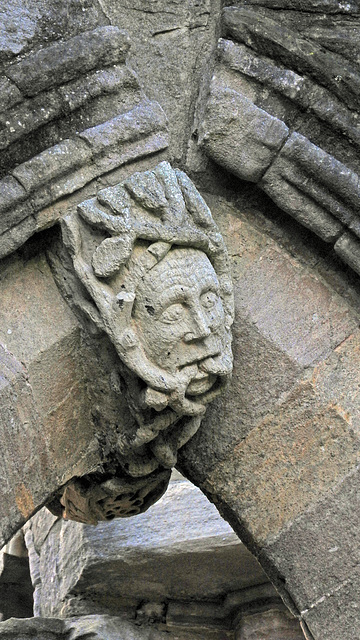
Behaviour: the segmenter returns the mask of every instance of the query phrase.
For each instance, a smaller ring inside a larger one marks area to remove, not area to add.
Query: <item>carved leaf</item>
[[[132,238],[128,236],[121,237],[114,237],[105,239],[94,252],[92,260],[92,266],[97,277],[108,277],[114,275],[120,268],[127,261],[131,254],[132,248]]]
[[[125,182],[125,186],[135,200],[141,205],[157,216],[161,216],[168,208],[168,204],[163,187],[152,171],[141,173],[136,173]]]

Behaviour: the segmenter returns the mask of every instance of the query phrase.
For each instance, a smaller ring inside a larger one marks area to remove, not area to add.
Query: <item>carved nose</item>
[[[191,314],[192,318],[192,322],[191,331],[187,332],[184,336],[184,342],[190,342],[194,340],[202,339],[212,334],[205,316],[201,310],[196,310],[194,309]]]

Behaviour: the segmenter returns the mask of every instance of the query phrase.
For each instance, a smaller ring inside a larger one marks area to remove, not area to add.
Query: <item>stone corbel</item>
[[[57,248],[48,254],[56,280],[66,299],[84,323],[94,334],[107,335],[115,349],[118,363],[112,376],[126,395],[134,423],[118,435],[112,472],[75,479],[49,505],[53,512],[74,520],[91,523],[141,513],[160,497],[166,489],[171,469],[177,461],[177,451],[197,432],[207,406],[226,386],[232,372],[231,327],[233,320],[233,295],[226,248],[208,207],[186,174],[163,162],[153,170],[135,174],[120,184],[100,191],[97,197],[84,202],[62,221],[62,237]]]

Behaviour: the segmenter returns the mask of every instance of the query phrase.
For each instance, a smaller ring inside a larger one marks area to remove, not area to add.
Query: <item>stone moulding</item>
[[[316,7],[311,3],[305,3],[302,10],[297,12],[296,21],[290,6],[283,10],[283,4],[250,0],[245,3],[234,3],[223,10],[223,38],[219,38],[215,67],[204,112],[198,132],[199,145],[210,158],[241,179],[256,183],[273,201],[277,206],[333,247],[342,260],[360,275],[359,160],[360,130],[357,111],[360,87],[360,70],[357,58],[351,52],[339,54],[329,44],[336,35],[339,23],[329,18],[336,4],[321,2]],[[352,24],[354,31],[359,28],[358,9],[349,3],[343,9],[353,15]],[[300,6],[295,3],[291,8],[295,11]]]
[[[119,357],[119,371],[113,374],[121,380],[135,424],[133,432],[119,436],[119,475],[94,485],[77,480],[69,484],[51,507],[69,518],[83,522],[90,522],[134,515],[143,511],[162,495],[177,459],[177,452],[198,430],[207,404],[221,392],[230,378],[232,369],[231,330],[233,319],[233,293],[226,247],[207,205],[186,174],[163,161],[153,170],[134,174],[122,183],[100,191],[96,197],[79,204],[77,211],[62,219],[63,258],[57,261],[50,257],[58,284],[63,281],[61,270],[72,271],[73,278],[67,278],[66,298],[90,327],[108,335]]]

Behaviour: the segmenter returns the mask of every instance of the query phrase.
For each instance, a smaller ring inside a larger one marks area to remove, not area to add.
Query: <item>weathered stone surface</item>
[[[124,61],[130,45],[127,34],[115,27],[105,26],[74,37],[63,43],[57,43],[36,52],[6,68],[5,73],[25,95],[32,96],[44,90],[71,80],[82,73],[87,72],[95,68],[106,66]]]
[[[337,241],[334,246],[336,253],[360,275],[360,243],[358,239],[350,233],[346,233],[340,237]]]
[[[355,86],[355,82],[342,86],[345,74],[337,76],[337,90],[328,73],[330,55],[336,66],[341,57],[350,59],[353,73],[359,77],[359,51],[355,41],[347,52],[338,42],[345,37],[346,19],[334,17],[327,3],[324,4],[324,15],[320,15],[320,5],[316,8],[304,4],[302,10],[282,10],[282,6],[250,2],[245,5],[228,7],[224,12],[224,33],[233,37],[239,44],[228,39],[220,39],[210,95],[204,113],[199,108],[200,126],[199,140],[207,154],[225,168],[245,179],[253,179],[252,175],[239,172],[234,159],[245,153],[240,141],[237,145],[235,136],[221,152],[221,139],[225,140],[232,125],[220,108],[214,121],[214,134],[208,150],[202,139],[202,132],[215,95],[231,92],[289,127],[289,138],[272,164],[255,178],[277,205],[313,231],[327,242],[335,243],[346,227],[356,235],[360,235],[360,220],[358,214],[358,198],[359,170],[358,153],[348,143],[349,137],[357,146],[360,140],[358,116],[349,93]],[[249,167],[258,152],[256,141],[249,139],[246,148]],[[358,20],[353,20],[354,33],[358,33]],[[345,262],[357,265],[356,257]],[[236,129],[241,133],[241,123]]]
[[[4,640],[28,640],[36,638],[38,640],[64,640],[67,636],[64,632],[64,623],[62,620],[50,619],[43,620],[39,618],[21,619],[12,618],[4,622],[0,622],[0,637]]]
[[[63,484],[73,477],[93,470],[103,460],[101,426],[125,418],[126,410],[117,394],[111,409],[110,371],[103,371],[103,380],[96,381],[100,360],[94,356],[84,343],[75,317],[62,299],[52,278],[46,261],[41,257],[25,262],[12,262],[3,270],[1,286],[0,339],[4,346],[4,375],[2,389],[1,429],[4,441],[4,458],[2,456],[1,539],[4,543],[17,528]],[[102,411],[101,397],[107,397],[106,419]],[[103,385],[108,386],[108,393],[104,392]],[[68,438],[73,432],[74,440]]]
[[[102,5],[112,23],[122,29],[126,29],[136,44],[129,52],[129,60],[148,96],[158,101],[164,110],[169,121],[170,138],[169,143],[169,157],[175,166],[180,166],[186,152],[192,124],[192,117],[204,77],[208,75],[220,23],[221,4],[219,0],[201,0],[197,3],[190,0],[158,0],[144,9],[143,0],[115,0],[103,0]]]
[[[12,219],[10,223],[11,225],[0,237],[0,259],[8,255],[17,249],[29,239],[36,231],[36,222],[32,215],[30,215],[24,219],[18,224],[16,226],[12,226]]]
[[[199,132],[199,143],[211,158],[242,179],[257,182],[270,165],[289,134],[289,130],[284,123],[258,108],[244,96],[230,89],[221,90],[214,87],[211,93],[206,109],[205,117]]]
[[[358,175],[321,149],[312,144],[301,135],[293,133],[282,149],[281,155],[291,159],[298,164],[301,169],[310,174],[315,175],[319,182],[331,192],[337,195],[346,204],[358,208],[360,203],[360,191]]]
[[[32,211],[31,205],[23,201],[26,199],[26,192],[18,181],[12,176],[8,176],[0,180],[0,190],[1,194],[0,207],[0,234],[1,234],[30,215]]]
[[[129,68],[124,65],[114,65],[109,68],[95,71],[79,78],[58,88],[57,91],[62,97],[69,110],[74,111],[82,106],[88,101],[104,94],[109,94],[117,92],[121,89],[139,89],[139,83],[134,73]]]
[[[98,520],[145,511],[162,493],[165,487],[166,471],[175,465],[178,451],[197,430],[208,403],[224,389],[232,371],[231,337],[230,329],[233,319],[232,289],[226,248],[208,207],[187,176],[166,163],[161,163],[154,170],[135,174],[115,187],[99,192],[97,199],[82,202],[76,213],[63,219],[64,261],[53,262],[59,284],[73,270],[72,286],[69,291],[74,307],[110,338],[120,359],[124,391],[138,427],[127,441],[124,435],[120,453],[122,473],[93,487],[94,495],[91,499],[90,488],[78,481],[65,489],[59,508],[65,507],[64,516],[82,522],[94,523]],[[102,279],[110,277],[117,281],[114,289]],[[119,127],[122,135],[131,135],[124,127],[126,116]],[[95,141],[103,144],[101,132],[97,131]],[[157,473],[161,483],[155,490]],[[114,502],[104,507],[112,497]]]
[[[4,111],[10,108],[22,100],[22,96],[19,90],[15,84],[9,80],[5,75],[0,78],[0,91],[1,95],[0,102],[0,112]]]
[[[247,46],[233,42],[232,40],[220,39],[218,45],[218,54],[222,69],[218,69],[219,81],[226,77],[231,86],[236,84],[241,85],[244,92],[249,91],[251,86],[254,101],[257,106],[267,109],[271,115],[284,118],[285,122],[290,126],[296,113],[296,126],[301,127],[302,119],[298,107],[306,110],[335,129],[335,135],[341,133],[351,138],[358,145],[360,141],[360,129],[357,114],[329,91],[308,78],[290,69],[284,68],[269,57],[260,55]],[[313,126],[313,142],[320,144],[318,128]],[[280,95],[290,100],[290,103],[280,99]]]
[[[236,640],[270,640],[300,640],[304,637],[299,627],[299,622],[290,615],[292,614],[274,609],[265,612],[244,616],[241,621],[237,629],[235,636]]]
[[[324,594],[319,602],[309,610],[304,612],[303,616],[309,629],[313,634],[315,638],[320,638],[326,640],[330,640],[335,637],[340,631],[342,635],[341,637],[347,640],[357,640],[360,618],[358,596],[360,581],[358,566],[352,573],[348,575],[342,584],[339,584],[334,592]]]
[[[347,477],[318,503],[312,506],[310,510],[294,522],[269,548],[269,555],[279,566],[282,573],[287,576],[287,583],[292,590],[297,593],[297,603],[301,611],[314,609],[324,600],[331,598],[351,581],[359,561],[359,551],[356,532],[358,516],[358,489],[359,475],[357,471]],[[316,580],[310,579],[307,568],[310,564],[316,568]],[[353,526],[346,529],[343,524],[350,519]]]
[[[0,61],[11,59],[16,55],[24,53],[32,47],[37,46],[62,38],[68,38],[81,32],[91,30],[100,25],[108,22],[96,1],[90,0],[84,5],[75,0],[69,0],[66,7],[60,4],[55,0],[34,0],[27,2],[16,0],[10,6],[4,1],[1,6],[2,20],[2,27],[0,43]]]
[[[86,163],[91,157],[91,152],[87,145],[81,140],[66,140],[53,147],[48,149],[38,156],[19,166],[12,173],[28,192],[37,189],[58,176],[73,169],[78,166]]]
[[[26,198],[26,192],[21,184],[12,176],[7,176],[0,181],[1,196],[0,207],[0,211],[2,216],[6,210],[10,208],[14,208],[22,201]]]
[[[277,59],[287,66],[291,66],[297,71],[304,72],[315,78],[319,83],[329,87],[333,92],[347,103],[350,108],[356,109],[360,85],[360,76],[358,67],[337,54],[326,50],[313,41],[303,38],[283,24],[278,24],[273,13],[264,11],[255,11],[249,7],[229,7],[224,10],[224,30],[238,41],[243,42],[260,53],[266,54]]]

